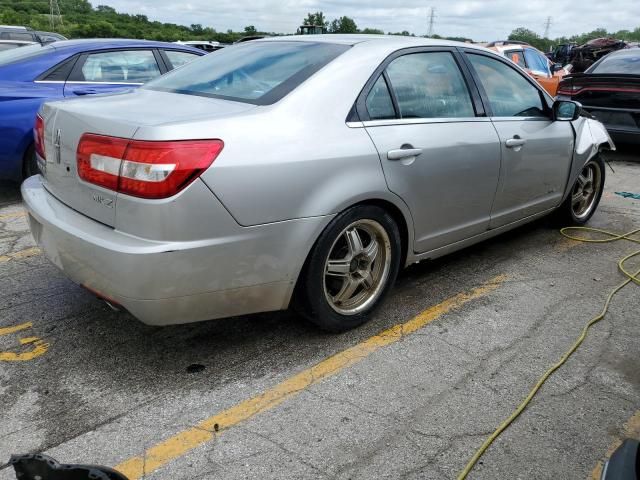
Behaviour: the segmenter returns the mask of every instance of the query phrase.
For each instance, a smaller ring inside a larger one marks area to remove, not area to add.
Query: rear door
[[[398,52],[383,64],[358,102],[358,113],[378,151],[389,189],[401,197],[410,208],[414,223],[416,252],[426,252],[483,232],[488,228],[491,208],[499,178],[500,150],[497,134],[489,119],[484,117],[477,90],[469,88],[466,69],[455,49],[413,49]]]
[[[68,97],[105,93],[110,93],[137,87],[148,81],[161,75],[166,69],[155,49],[119,49],[86,53],[81,56],[67,80],[64,94]]]
[[[468,49],[466,56],[483,98],[484,102],[501,142],[502,166],[499,185],[491,217],[491,228],[498,227],[557,206],[561,201],[572,161],[574,137],[571,122],[554,122],[551,118],[551,110],[545,96],[530,78],[501,58],[475,50]]]

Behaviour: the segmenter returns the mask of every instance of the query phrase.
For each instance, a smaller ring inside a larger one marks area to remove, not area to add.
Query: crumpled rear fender
[[[585,164],[603,149],[617,150],[614,143],[603,124],[597,120],[581,116],[579,119],[572,122],[575,135],[574,154],[570,173],[563,199],[564,200],[570,192]]]

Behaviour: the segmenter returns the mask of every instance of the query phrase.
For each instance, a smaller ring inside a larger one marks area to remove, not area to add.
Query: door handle
[[[416,157],[422,153],[424,149],[416,148],[403,148],[399,149],[393,150],[388,151],[387,156],[388,160],[399,160],[408,158],[412,157]]]
[[[79,90],[74,90],[74,94],[79,96],[86,95],[94,94],[98,93],[98,90],[94,89],[81,89]]]
[[[504,145],[508,148],[511,148],[520,147],[526,144],[526,140],[515,136],[514,138],[506,140]]]

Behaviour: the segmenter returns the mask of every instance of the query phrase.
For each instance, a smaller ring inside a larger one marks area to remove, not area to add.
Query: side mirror
[[[556,100],[553,105],[553,121],[572,121],[577,120],[580,116],[582,109],[582,105],[577,102],[566,100]]]

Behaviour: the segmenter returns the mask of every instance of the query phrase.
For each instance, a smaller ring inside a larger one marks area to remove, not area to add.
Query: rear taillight
[[[35,122],[34,133],[34,137],[35,151],[43,160],[46,159],[45,153],[44,130],[44,121],[42,117],[37,113]]]
[[[152,199],[166,198],[178,193],[204,172],[213,162],[222,150],[225,143],[219,140],[149,141],[131,140],[85,133],[80,140],[77,153],[78,174],[84,181],[133,196]]]
[[[564,84],[564,86],[561,82],[558,89],[557,94],[568,95],[570,96],[575,94],[579,92],[579,91],[584,87],[580,85]]]

